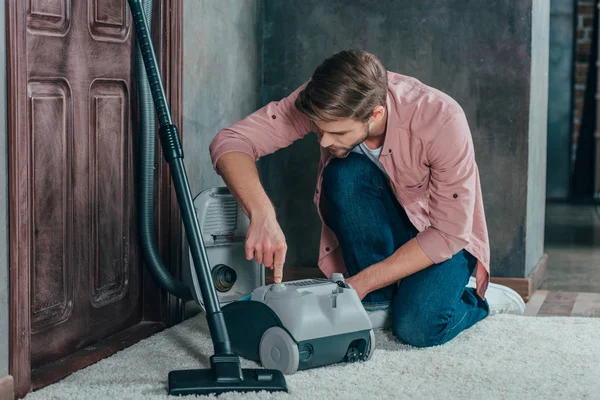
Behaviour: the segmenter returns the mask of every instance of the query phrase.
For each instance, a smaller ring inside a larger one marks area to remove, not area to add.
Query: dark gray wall
[[[184,0],[183,77],[183,135],[184,161],[193,196],[208,188],[224,186],[222,178],[214,172],[208,149],[211,141],[220,129],[227,127],[259,108],[260,100],[262,41],[262,33],[261,4],[259,0]],[[191,284],[189,273],[189,252],[183,254],[184,271],[183,280]],[[189,302],[186,308],[187,312],[198,311],[194,302]],[[187,243],[185,235],[182,240]]]
[[[184,0],[183,79],[183,143],[185,154],[184,160],[193,195],[207,188],[223,185],[222,179],[214,173],[208,151],[209,144],[219,130],[232,124],[258,108],[259,102],[261,71],[261,8],[259,0],[201,0]]]
[[[7,163],[7,133],[6,126],[7,122],[6,113],[6,98],[7,94],[6,81],[5,14],[5,7],[0,7],[0,378],[8,375],[9,355],[9,284],[8,279],[9,275],[8,252],[8,197],[7,176],[8,172]]]
[[[574,52],[575,0],[551,0],[550,33],[550,58],[549,69],[548,124],[547,155],[548,160],[547,177],[547,197],[553,199],[562,199],[567,198],[569,194],[572,130],[572,97]]]
[[[532,0],[509,0],[501,2],[491,2],[484,7],[478,2],[459,0],[394,0],[375,3],[362,0],[306,0],[299,2],[270,0],[265,2],[264,60],[262,104],[285,96],[308,78],[319,63],[333,53],[346,48],[359,47],[378,55],[389,70],[413,76],[451,95],[463,106],[471,126],[480,170],[492,249],[492,275],[498,276],[522,277],[526,271],[526,228],[539,231],[541,227],[527,223],[527,196],[529,149],[532,48]],[[316,266],[320,225],[312,200],[319,154],[315,136],[311,135],[285,149],[262,159],[260,163],[261,177],[270,196],[278,208],[281,224],[288,240],[288,266]],[[541,169],[541,156],[535,155],[532,159]]]
[[[529,276],[543,255],[546,187],[546,152],[548,107],[548,71],[550,4],[547,0],[534,0],[532,9],[531,78],[531,88],[529,112],[529,129],[527,189],[526,255],[524,276]]]

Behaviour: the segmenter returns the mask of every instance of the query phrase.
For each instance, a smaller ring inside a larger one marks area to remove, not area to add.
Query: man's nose
[[[323,133],[319,136],[321,136],[320,141],[320,145],[325,148],[331,146],[329,145],[333,144],[333,141],[330,136],[330,135]]]

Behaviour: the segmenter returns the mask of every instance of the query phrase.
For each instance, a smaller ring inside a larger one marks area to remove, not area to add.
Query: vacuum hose
[[[138,79],[140,114],[139,128],[140,132],[140,198],[139,211],[141,244],[145,261],[149,271],[162,287],[173,295],[185,301],[193,299],[189,286],[181,282],[173,277],[162,262],[154,237],[154,171],[155,149],[155,120],[153,99],[142,56],[140,46],[136,46],[136,70]],[[143,0],[142,4],[146,18],[147,25],[151,26],[152,4],[153,0]]]

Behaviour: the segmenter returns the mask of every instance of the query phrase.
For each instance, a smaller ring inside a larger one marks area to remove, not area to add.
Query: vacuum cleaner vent
[[[237,226],[237,215],[238,213],[236,200],[232,199],[223,199],[219,202],[213,202],[209,204],[206,212],[206,216],[204,220],[203,232],[215,236],[233,235]]]
[[[194,198],[194,207],[197,214],[203,240],[207,255],[213,285],[216,289],[218,301],[222,305],[239,300],[251,294],[254,289],[265,284],[264,266],[253,260],[246,260],[245,255],[245,239],[250,222],[233,195],[227,187],[215,187],[204,190]],[[204,309],[198,278],[195,274],[195,268],[190,268],[188,279],[195,289],[192,294],[200,306]],[[190,262],[193,266],[193,261],[190,253]]]
[[[329,284],[332,282],[331,281],[323,279],[304,279],[306,280],[302,280],[294,281],[286,283],[287,286],[311,286],[321,284]]]

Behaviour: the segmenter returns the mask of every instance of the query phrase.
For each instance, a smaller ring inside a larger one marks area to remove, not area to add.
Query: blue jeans
[[[322,191],[325,222],[335,234],[340,244],[348,275],[353,276],[362,270],[387,258],[405,243],[416,236],[418,232],[395,197],[385,174],[365,156],[351,152],[346,158],[334,158],[324,170]],[[450,259],[438,264],[434,264],[401,280],[399,284],[395,283],[370,293],[362,300],[366,309],[387,308],[391,306],[392,330],[396,337],[407,344],[419,347],[425,347],[443,344],[484,318],[490,313],[488,303],[477,295],[474,288],[465,288],[478,260],[465,250],[461,250]]]

